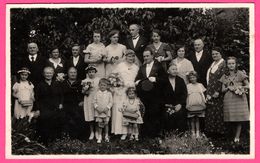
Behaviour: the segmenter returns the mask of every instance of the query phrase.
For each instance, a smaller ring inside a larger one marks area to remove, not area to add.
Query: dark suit
[[[155,61],[154,62],[151,71],[148,77],[155,77],[157,81],[153,83],[153,88],[149,91],[144,91],[142,88],[142,81],[144,80],[148,80],[146,74],[146,64],[145,64],[141,66],[137,75],[136,80],[141,80],[137,86],[137,93],[141,100],[144,104],[146,109],[144,117],[144,123],[143,127],[142,132],[143,135],[152,136],[157,136],[160,134],[161,124],[161,100],[162,96],[161,95],[161,91],[162,91],[160,83],[163,83],[164,79],[165,81],[167,76],[162,66],[159,62]]]
[[[204,50],[200,60],[199,61],[198,63],[195,52],[190,53],[188,59],[192,62],[194,69],[198,74],[199,78],[198,77],[198,82],[202,83],[205,87],[207,86],[206,77],[207,71],[210,66],[212,63],[212,57],[210,53]]]
[[[81,56],[79,56],[79,59],[77,64],[75,65],[77,66],[74,66],[73,61],[73,57],[72,55],[68,61],[67,59],[66,70],[66,74],[68,70],[70,67],[75,67],[77,70],[77,75],[79,80],[82,80],[86,78],[86,76],[85,69],[87,65],[84,61],[84,58]]]
[[[163,113],[163,123],[162,128],[166,130],[177,129],[183,131],[187,128],[186,115],[186,109],[187,89],[186,85],[183,79],[177,76],[176,75],[175,82],[175,90],[173,90],[173,88],[170,82],[169,78],[163,83],[161,83],[163,92],[162,91]],[[182,107],[180,111],[173,113],[175,114],[169,115],[166,111],[165,103],[166,104],[171,104],[175,106],[179,104],[183,106]]]
[[[21,59],[21,62],[20,60],[18,71],[21,67],[25,67],[29,68],[29,69],[31,73],[29,76],[29,80],[34,84],[35,88],[43,78],[43,70],[46,65],[46,58],[38,54],[36,60],[33,62],[32,63],[29,59],[29,56],[27,55]]]
[[[145,38],[141,36],[139,36],[139,39],[135,47],[134,46],[132,37],[128,38],[125,43],[125,45],[127,48],[128,49],[132,49],[135,53],[137,57],[140,61],[142,64],[144,60],[143,59],[143,51],[144,51],[147,44],[147,42]]]

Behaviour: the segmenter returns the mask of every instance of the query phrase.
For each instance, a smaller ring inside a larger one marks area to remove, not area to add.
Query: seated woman
[[[181,131],[185,131],[187,127],[186,116],[186,111],[185,106],[186,108],[187,90],[186,85],[183,79],[176,75],[178,74],[177,67],[175,64],[171,64],[167,71],[168,75],[168,80],[167,80],[163,83],[161,83],[162,90],[162,96],[163,102],[162,100],[163,113],[161,119],[162,117],[162,127],[164,131],[168,131],[170,130],[177,129]]]

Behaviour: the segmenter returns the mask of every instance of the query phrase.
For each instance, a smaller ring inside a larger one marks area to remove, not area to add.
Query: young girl
[[[237,70],[237,61],[235,57],[228,57],[227,62],[228,72],[222,76],[220,80],[223,84],[222,85],[222,91],[225,93],[224,98],[224,121],[227,122],[234,122],[236,130],[234,141],[235,143],[239,143],[240,139],[240,135],[242,126],[242,122],[247,121],[249,121],[249,110],[246,95],[247,91],[249,88],[249,84],[247,75],[244,72]]]
[[[138,135],[139,137],[138,124],[143,124],[143,118],[142,120],[141,112],[144,113],[144,106],[140,100],[136,95],[136,92],[135,87],[129,87],[126,91],[127,98],[126,99],[123,104],[122,112],[123,114],[123,125],[126,125],[127,127],[127,133],[130,134],[130,140],[136,139],[134,140],[138,141],[139,140]]]
[[[90,133],[89,140],[93,140],[94,136],[95,136],[94,131],[94,108],[93,103],[94,97],[97,91],[100,78],[96,77],[97,70],[93,65],[89,65],[86,69],[86,79],[82,80],[82,92],[84,95],[84,111],[85,121],[88,122],[89,122],[90,129]]]
[[[205,104],[206,102],[204,94],[203,94],[206,90],[204,86],[200,83],[197,82],[197,74],[195,71],[191,71],[188,75],[188,81],[190,82],[187,86],[187,88],[188,94],[186,107],[188,111],[187,114],[187,116],[190,120],[191,132],[193,137],[195,137],[195,135],[198,139],[200,136],[200,127],[199,118],[201,117],[205,117],[205,110],[206,106]]]
[[[99,82],[99,89],[96,94],[94,98],[94,104],[95,116],[95,120],[97,123],[97,127],[96,125],[97,131],[97,143],[101,143],[102,139],[102,130],[104,127],[105,131],[105,141],[108,142],[109,142],[109,138],[108,131],[109,130],[108,126],[109,120],[111,116],[111,110],[113,103],[112,95],[111,92],[108,91],[108,80],[104,78],[101,78]]]
[[[31,82],[27,80],[30,73],[29,69],[24,67],[20,69],[22,70],[18,70],[19,78],[18,82],[15,83],[12,89],[13,89],[13,95],[16,99],[15,98],[14,114],[15,118],[20,119],[18,118],[23,118],[27,116],[29,116],[29,114],[31,111],[33,107],[34,95],[34,86]]]

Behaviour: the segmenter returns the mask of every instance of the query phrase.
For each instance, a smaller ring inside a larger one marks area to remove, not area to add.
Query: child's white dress
[[[187,116],[190,117],[198,116],[199,117],[205,117],[205,113],[206,103],[205,97],[203,93],[204,92],[206,91],[205,87],[200,83],[196,83],[196,84],[189,83],[187,86],[188,95],[187,100],[186,107],[188,111]]]
[[[18,99],[15,99],[14,111],[14,115],[17,119],[26,117],[31,111],[33,107],[34,95],[34,85],[29,83],[28,81],[21,81],[20,83],[16,82],[13,87],[13,92],[14,96]],[[21,101],[29,101],[33,104],[29,106],[22,106]]]
[[[94,121],[94,108],[93,104],[94,100],[94,97],[97,91],[100,78],[96,77],[92,79],[91,80],[88,76],[86,79],[82,80],[82,84],[84,87],[84,83],[90,82],[92,87],[89,91],[89,94],[84,96],[84,113],[85,121],[89,122]]]
[[[129,118],[123,116],[123,125],[136,124],[142,124],[143,122],[143,121],[140,111],[141,102],[139,98],[134,98],[136,99],[132,102],[130,102],[128,98],[124,101],[123,108],[128,112],[135,113],[139,116],[138,117],[137,119],[133,119]]]

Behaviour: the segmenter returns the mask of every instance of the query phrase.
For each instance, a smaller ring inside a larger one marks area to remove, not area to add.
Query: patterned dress
[[[244,92],[242,95],[238,95],[233,92],[229,91],[227,91],[224,96],[224,121],[227,122],[247,121],[249,121],[249,111],[246,94]],[[243,86],[244,79],[245,80],[247,80],[247,76],[241,71],[237,71],[237,73],[232,77],[225,74],[222,77],[220,80],[224,85],[229,86],[234,85],[232,86],[238,87]]]
[[[225,71],[225,62],[222,62],[214,73],[210,72],[209,73],[209,78],[207,87],[206,96],[208,96],[212,97],[209,101],[208,100],[207,107],[205,113],[205,131],[208,133],[215,133],[224,134],[226,129],[224,124],[223,105],[223,96],[224,96],[221,92],[222,87],[222,83],[218,80],[221,78]],[[213,98],[212,96],[216,91],[217,93],[218,91],[219,95],[217,98]]]

